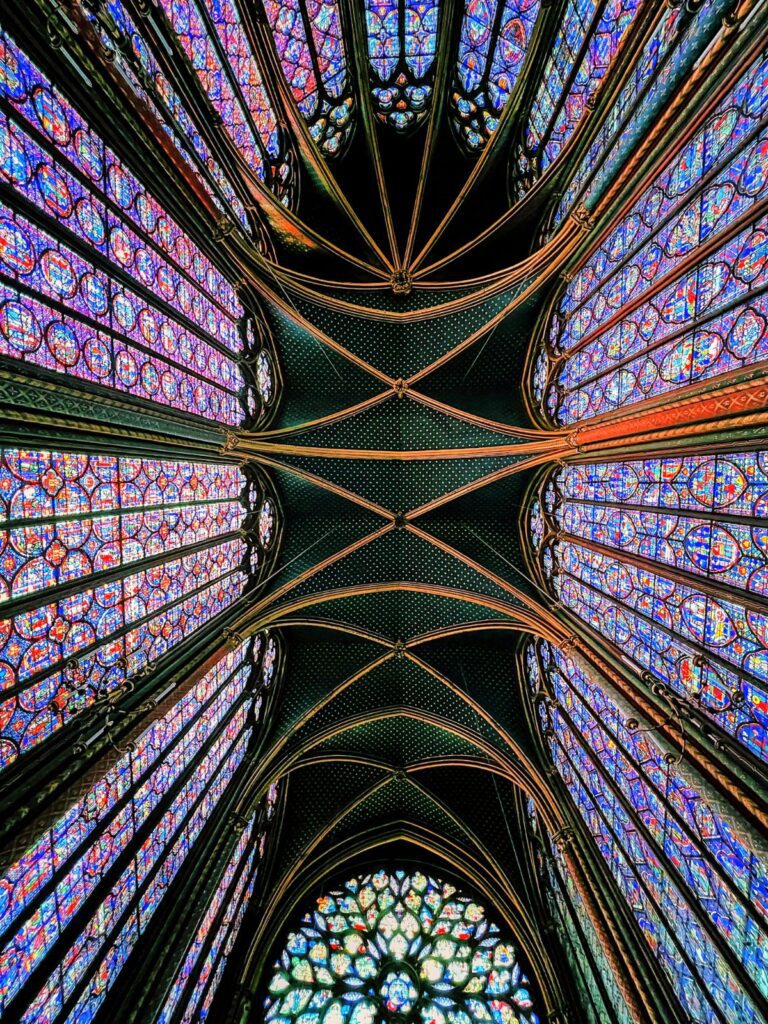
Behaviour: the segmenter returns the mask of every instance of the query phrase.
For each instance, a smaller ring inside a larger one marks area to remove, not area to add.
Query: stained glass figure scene
[[[760,450],[730,453],[571,465],[547,475],[531,512],[532,543],[538,551],[543,580],[565,607],[612,644],[627,659],[723,733],[737,740],[747,753],[764,763],[768,758],[768,637],[759,603],[765,594],[766,562],[762,543],[765,497],[768,492],[766,453]]]
[[[241,596],[259,562],[242,532],[246,511],[240,498],[246,480],[235,466],[12,449],[3,452],[0,467],[4,551],[1,580],[4,613],[2,649],[3,689],[10,692],[2,703],[0,754],[2,766],[47,738],[102,697],[131,685],[131,678],[215,618]]]
[[[0,204],[0,353],[22,361],[28,366],[234,426],[243,420],[244,381],[237,361],[242,345],[237,322],[244,312],[233,287],[70,104],[9,39],[2,34],[0,93],[8,102],[0,113],[0,174],[13,190]]]
[[[286,1024],[307,1019],[367,1024],[382,1020],[444,1021],[456,1024],[495,1020],[510,1024],[540,1024],[530,986],[515,945],[487,918],[484,907],[449,884],[417,872],[383,871],[348,881],[342,888],[318,899],[316,909],[306,914],[300,927],[289,935],[269,982],[265,1021]]]

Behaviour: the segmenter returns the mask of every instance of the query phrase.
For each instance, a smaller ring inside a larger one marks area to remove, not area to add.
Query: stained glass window
[[[373,84],[372,94],[377,118],[399,130],[406,130],[419,124],[428,112],[432,97],[439,14],[439,0],[366,0],[366,20],[370,71]]]
[[[720,28],[728,8],[727,0],[714,0],[690,10],[682,5],[663,9],[655,27],[635,61],[626,83],[607,113],[594,139],[573,174],[555,212],[553,226],[561,224],[566,214],[581,200],[590,211],[624,161],[691,71],[696,61]]]
[[[764,762],[768,757],[768,636],[762,602],[767,574],[761,539],[768,480],[765,451],[568,465],[549,477],[533,512],[533,540],[539,551],[543,575],[564,606],[620,649],[623,656],[686,702],[690,708]]]
[[[168,1024],[177,1018],[179,1007],[185,1007],[181,1021],[204,1020],[232,945],[236,938],[243,915],[253,893],[261,860],[264,856],[268,828],[278,796],[278,786],[272,784],[259,812],[254,812],[246,823],[189,946],[157,1019],[157,1024]],[[257,635],[250,659],[256,672],[259,651],[264,637]]]
[[[516,949],[487,918],[483,907],[447,883],[416,872],[381,872],[348,881],[343,888],[318,899],[316,911],[307,914],[301,927],[291,934],[275,967],[266,1001],[266,1021],[284,1024],[300,1020],[304,1012],[316,1013],[320,1020],[360,1024],[397,1017],[465,1024],[480,1020],[496,1020],[511,1024],[539,1024],[528,980],[521,966]]]
[[[666,748],[656,732],[642,725],[589,669],[544,641],[529,645],[527,657],[531,686],[542,698],[538,702],[542,731],[551,757],[578,810],[636,918],[637,923],[671,983],[689,1019],[698,1022],[730,1020],[749,1022],[763,1019],[755,1006],[768,981],[765,955],[768,879],[763,845],[738,818],[722,813],[688,764]]]
[[[193,414],[237,426],[243,418],[243,378],[236,359],[242,347],[238,324],[243,311],[231,285],[125,166],[5,34],[0,39],[0,58],[3,62],[0,91],[9,104],[0,114],[0,176],[13,186],[19,205],[26,200],[37,210],[34,216],[0,203],[0,353],[46,370],[60,373]]]
[[[338,0],[262,0],[284,75],[300,113],[307,122],[311,136],[326,156],[332,157],[340,154],[352,131],[354,104],[342,30]]]
[[[212,155],[209,145],[196,126],[195,120],[177,91],[170,83],[152,52],[149,40],[145,39],[136,23],[126,9],[121,0],[110,0],[107,4],[97,9],[89,7],[84,10],[94,23],[108,54],[120,54],[115,64],[136,96],[149,107],[169,134],[178,152],[219,209],[232,215],[232,220],[250,233],[251,225],[235,181],[224,171],[219,161]]]
[[[144,933],[165,891],[217,805],[242,760],[252,727],[250,711],[254,695],[249,681],[255,669],[252,641],[246,641],[236,650],[222,657],[197,683],[187,687],[168,711],[146,728],[130,749],[53,824],[0,879],[0,934],[6,936],[0,955],[0,1012],[19,1016],[25,1022],[50,1020],[59,1015],[71,1021],[91,1019],[140,936]],[[73,938],[68,951],[42,987],[34,973],[56,941],[65,934]],[[102,902],[93,907],[95,892],[102,892]],[[126,864],[124,854],[133,851]]]
[[[765,253],[768,228],[757,204],[768,192],[768,130],[762,125],[768,105],[768,60],[764,55],[745,71],[698,130],[684,142],[567,284],[552,319],[546,348],[535,370],[534,390],[547,416],[559,424],[569,424],[747,367],[767,358],[766,336]],[[755,206],[755,217],[750,221],[747,212]]]
[[[5,766],[62,727],[98,699],[129,684],[129,679],[228,607],[241,595],[258,563],[240,533],[247,511],[241,501],[246,479],[235,466],[128,457],[7,449],[0,458],[3,557],[0,567],[0,599],[5,606],[0,657],[3,690],[9,693],[0,703],[0,766]]]
[[[290,201],[290,170],[276,114],[264,84],[263,77],[234,0],[219,0],[214,4],[203,4],[196,0],[159,0],[171,27],[207,96],[220,118],[224,128],[248,167],[261,179],[281,193],[286,204]]]
[[[541,7],[540,0],[469,0],[465,7],[461,30],[454,88],[451,97],[454,126],[461,140],[469,151],[480,151],[498,126],[500,116],[520,75]]]
[[[515,190],[517,198],[521,198],[541,173],[554,162],[572,135],[617,56],[629,29],[643,5],[643,0],[569,0],[535,95],[522,142],[516,160]]]
[[[168,1024],[173,1018],[174,1012],[193,973],[197,971],[197,977],[202,980],[201,970],[205,971],[205,961],[201,962],[204,948],[209,947],[209,935],[216,921],[220,918],[225,900],[238,904],[253,871],[256,850],[251,841],[254,825],[254,816],[252,816],[241,836],[216,890],[211,899],[203,919],[195,935],[184,962],[167,1000],[157,1020],[157,1024]]]

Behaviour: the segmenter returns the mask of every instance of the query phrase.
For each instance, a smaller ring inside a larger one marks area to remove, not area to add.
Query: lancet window
[[[160,5],[171,28],[237,151],[242,155],[245,164],[258,178],[274,188],[286,202],[290,201],[290,166],[287,160],[284,140],[272,101],[266,89],[262,73],[234,0],[220,0],[214,5],[205,5],[196,0],[160,0]]]
[[[744,451],[565,466],[548,477],[532,510],[532,534],[544,580],[565,607],[621,651],[622,657],[709,723],[711,730],[730,736],[742,751],[763,761],[768,759],[766,732],[768,708],[768,636],[762,599],[765,592],[766,558],[761,545],[763,506],[768,486],[764,451]]]
[[[45,371],[62,374],[187,413],[235,426],[243,421],[249,403],[239,357],[244,346],[240,331],[243,309],[232,285],[112,150],[6,35],[1,40],[5,71],[0,88],[0,174],[15,190],[0,206],[0,353]]]
[[[373,84],[372,92],[375,114],[380,121],[402,131],[414,127],[423,121],[431,106],[440,11],[439,0],[366,0],[366,21],[370,72]]]
[[[497,129],[500,117],[518,80],[525,61],[541,8],[540,0],[471,0],[464,8],[454,86],[451,96],[453,126],[466,149],[478,153]]]
[[[553,215],[552,228],[559,226],[567,214],[580,202],[590,211],[645,131],[662,112],[690,73],[698,58],[723,26],[723,19],[728,10],[728,0],[715,0],[697,6],[670,5],[662,9],[659,19],[634,62],[626,82],[606,114],[593,140],[573,172]]]
[[[104,1001],[129,955],[141,940],[178,871],[213,818],[244,757],[258,717],[256,697],[262,689],[260,656],[266,647],[266,637],[258,635],[224,656],[198,680],[167,700],[168,707],[70,808],[0,878],[0,1005],[3,1013],[14,1012],[24,1021],[90,1019]],[[231,891],[233,913],[239,913],[244,889],[253,887],[256,860],[263,854],[263,822],[257,837],[251,819],[222,881],[224,895]],[[62,949],[61,962],[51,971],[44,959],[56,944]],[[242,863],[244,872],[232,886],[235,869]],[[219,958],[209,947],[206,953],[213,965]],[[216,911],[210,921],[224,927]]]
[[[601,84],[617,57],[628,31],[643,7],[643,0],[569,0],[541,77],[517,154],[514,190],[517,198],[522,198],[535,181],[558,157],[593,101]]]
[[[354,123],[354,100],[338,0],[262,0],[284,76],[302,117],[306,120],[312,137],[326,157],[336,156],[342,151],[351,134]]]

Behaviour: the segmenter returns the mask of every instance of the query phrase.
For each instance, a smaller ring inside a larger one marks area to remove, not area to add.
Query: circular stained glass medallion
[[[373,1024],[378,1021],[394,1024],[473,1024],[476,1020],[495,1024],[538,1024],[527,980],[513,946],[487,918],[483,907],[444,882],[417,872],[389,872],[382,871],[346,882],[343,888],[317,900],[317,910],[307,915],[298,930],[290,934],[269,983],[265,1019],[272,1024]]]

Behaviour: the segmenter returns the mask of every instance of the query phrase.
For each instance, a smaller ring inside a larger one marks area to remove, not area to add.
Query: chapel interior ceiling
[[[250,211],[264,229],[259,243],[242,237],[171,154],[163,165],[163,143],[147,109],[136,126],[150,167],[199,204],[195,217],[214,231],[214,243],[231,263],[272,344],[283,390],[268,424],[219,437],[223,453],[264,467],[275,482],[282,523],[280,562],[234,629],[274,628],[284,640],[287,664],[253,790],[283,778],[287,793],[279,851],[271,855],[277,895],[265,924],[262,967],[275,936],[295,906],[340,864],[409,857],[461,873],[500,900],[538,972],[553,981],[545,943],[520,908],[539,896],[517,844],[525,792],[548,807],[547,782],[534,763],[530,723],[512,681],[520,672],[518,637],[530,629],[561,642],[570,634],[534,575],[525,548],[532,487],[541,467],[590,449],[590,429],[544,429],[526,397],[532,339],[554,288],[641,180],[686,116],[686,95],[653,130],[653,151],[641,141],[620,185],[608,184],[593,209],[575,208],[547,238],[541,224],[589,141],[589,117],[567,155],[519,197],[510,153],[568,3],[546,2],[527,27],[519,69],[502,107],[464,97],[455,77],[464,6],[446,0],[403,102],[398,59],[367,66],[363,11],[353,0],[341,3],[345,50],[344,83],[333,95],[321,82],[295,106],[270,40],[269,10],[251,0],[240,5],[250,38],[260,41],[281,108],[282,166],[292,168],[294,185],[281,190],[249,182]],[[125,125],[125,83],[104,52],[124,45],[110,30],[108,4],[68,5],[67,49],[99,88],[100,103]],[[647,3],[611,73],[619,83],[665,3]],[[44,34],[52,27],[40,24],[39,56],[50,61]],[[147,30],[170,41],[158,18]],[[617,427],[616,451],[632,453]]]

